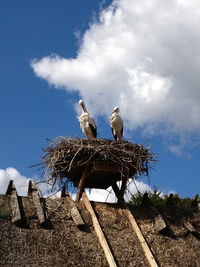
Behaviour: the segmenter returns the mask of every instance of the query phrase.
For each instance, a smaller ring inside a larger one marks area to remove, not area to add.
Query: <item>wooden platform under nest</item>
[[[130,176],[130,177],[135,174],[133,173],[128,173],[122,168],[119,166],[105,162],[103,163],[95,163],[89,164],[83,167],[77,168],[75,168],[68,172],[67,176],[73,183],[75,187],[77,187],[82,176],[85,170],[86,173],[87,171],[87,178],[85,182],[85,187],[88,188],[93,188],[106,189],[118,181],[125,179],[126,176]]]
[[[103,139],[74,139],[63,137],[59,137],[52,141],[49,147],[45,151],[46,153],[43,158],[41,165],[45,168],[48,179],[52,179],[54,184],[59,177],[61,183],[64,178],[68,178],[78,189],[83,182],[85,188],[95,188],[106,189],[110,186],[115,186],[117,181],[122,181],[122,187],[124,192],[128,178],[134,178],[143,173],[148,174],[150,162],[155,161],[155,155],[149,151],[149,149],[141,145],[136,144],[123,140],[119,141],[115,141]]]

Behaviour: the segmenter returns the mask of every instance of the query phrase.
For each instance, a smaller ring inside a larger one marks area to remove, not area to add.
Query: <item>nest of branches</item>
[[[53,140],[45,150],[45,154],[40,165],[46,169],[46,177],[53,177],[54,183],[58,177],[62,181],[63,178],[72,178],[75,172],[77,177],[76,170],[81,170],[86,167],[95,164],[103,164],[107,166],[116,166],[129,171],[129,177],[138,178],[142,173],[148,175],[151,165],[156,159],[156,155],[150,152],[149,148],[123,140],[119,141],[115,141],[103,139],[87,139],[59,137]]]

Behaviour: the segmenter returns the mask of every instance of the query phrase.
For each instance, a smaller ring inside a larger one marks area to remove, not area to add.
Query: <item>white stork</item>
[[[97,136],[97,128],[94,120],[90,115],[87,110],[85,104],[83,100],[80,100],[79,103],[82,108],[82,114],[78,117],[80,124],[80,126],[83,132],[89,139],[98,137]]]
[[[110,120],[110,124],[113,135],[116,141],[117,140],[121,140],[123,135],[123,121],[121,117],[119,115],[119,107],[115,107],[113,112],[112,113]]]

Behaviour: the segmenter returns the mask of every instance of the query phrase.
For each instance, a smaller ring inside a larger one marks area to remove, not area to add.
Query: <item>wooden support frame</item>
[[[129,180],[129,171],[127,170],[123,170],[123,174],[122,183],[120,188],[118,187],[117,182],[116,182],[112,184],[112,188],[115,193],[116,197],[117,195],[118,201],[118,202],[123,204],[124,202],[124,194],[126,189],[128,178]]]
[[[147,243],[136,221],[133,215],[127,206],[125,206],[125,210],[124,211],[127,216],[132,227],[135,232],[136,233],[139,240],[144,251],[146,257],[151,267],[158,267],[158,265]]]
[[[82,199],[85,206],[90,214],[92,218],[93,223],[95,231],[99,239],[99,241],[104,251],[105,255],[110,267],[117,267],[117,265],[110,249],[106,239],[99,223],[96,215],[90,202],[87,197],[86,193],[84,191],[82,194]]]
[[[65,198],[69,196],[69,194],[66,190],[66,186],[63,186],[61,192],[61,196],[59,197],[64,198]]]
[[[123,197],[126,189],[128,178],[129,180],[129,170],[127,169],[123,169],[124,178],[123,176],[122,181],[122,182],[121,186],[120,191],[121,196]]]
[[[111,173],[109,172],[114,173],[112,172],[116,173],[120,172],[120,169],[122,169],[118,166],[109,164],[110,165],[108,165],[101,163],[94,163],[91,170],[93,172],[101,172],[103,169],[104,173],[105,171]]]
[[[82,176],[79,182],[77,191],[76,200],[77,201],[79,201],[81,199],[83,191],[84,191],[84,188],[86,180],[87,177],[90,172],[90,168],[88,167],[86,167],[83,171]]]
[[[119,203],[123,205],[125,203],[122,192],[121,191],[117,185],[117,183],[113,183],[112,186],[113,191],[114,191],[116,196],[117,196],[118,200],[118,204]]]
[[[115,193],[118,198],[118,200],[122,206],[126,215],[128,218],[131,225],[139,240],[144,251],[146,257],[151,267],[158,267],[158,265],[143,235],[133,215],[126,204],[122,194],[119,189],[116,183],[112,185],[112,187]]]

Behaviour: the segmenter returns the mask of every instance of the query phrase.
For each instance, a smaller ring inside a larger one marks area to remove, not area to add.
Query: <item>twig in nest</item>
[[[50,146],[45,149],[45,153],[40,164],[46,171],[47,179],[48,183],[50,177],[60,178],[62,183],[62,179],[66,177],[69,178],[68,176],[71,171],[88,166],[89,165],[98,163],[106,164],[107,166],[112,165],[119,167],[122,171],[122,178],[124,170],[128,170],[129,173],[132,178],[137,179],[139,175],[144,174],[148,175],[149,171],[152,162],[156,161],[156,155],[150,152],[149,148],[123,140],[119,141],[115,141],[104,139],[86,139],[74,138],[76,139],[60,137],[55,139],[51,142]]]

